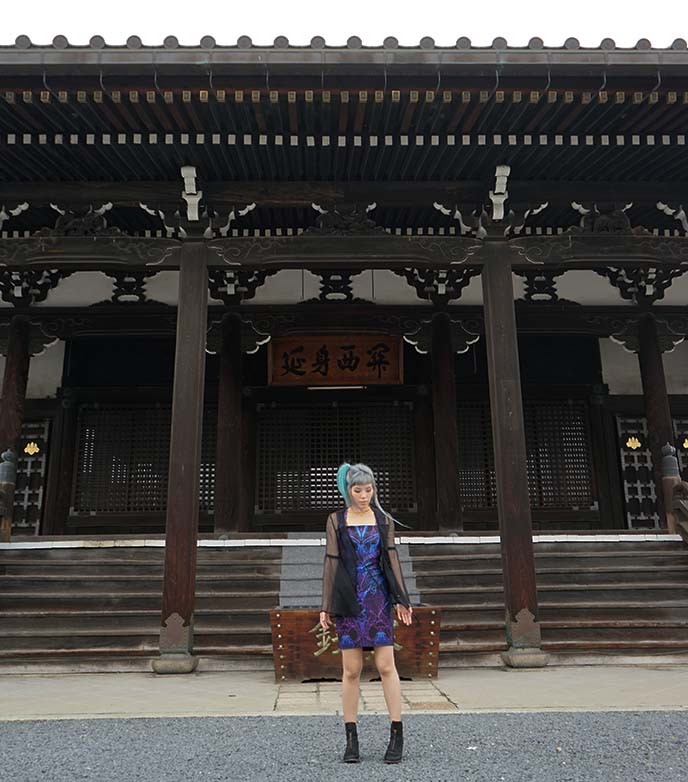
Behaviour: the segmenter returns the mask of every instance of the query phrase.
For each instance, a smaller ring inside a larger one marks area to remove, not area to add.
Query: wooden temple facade
[[[337,500],[333,475],[341,460],[367,461],[379,474],[382,503],[414,532],[500,530],[509,640],[515,649],[540,647],[531,531],[656,529],[667,525],[660,475],[661,446],[675,444],[683,468],[688,458],[688,274],[688,220],[682,206],[686,180],[686,43],[658,51],[642,40],[634,49],[618,49],[610,39],[590,50],[569,39],[563,48],[511,48],[501,39],[482,49],[461,38],[455,48],[439,48],[427,37],[416,47],[364,47],[356,37],[336,48],[315,37],[309,47],[293,47],[283,38],[264,48],[244,37],[228,48],[206,36],[198,47],[182,47],[170,36],[161,47],[145,47],[137,37],[116,48],[97,37],[77,48],[58,35],[51,46],[36,46],[24,37],[0,51],[0,325],[5,360],[0,415],[0,447],[19,454],[11,536],[167,535],[161,646],[167,651],[189,650],[197,536],[319,529]]]

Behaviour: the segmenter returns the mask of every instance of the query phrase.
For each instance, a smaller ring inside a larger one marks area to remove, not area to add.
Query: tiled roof
[[[56,35],[50,45],[33,43],[27,35],[19,35],[13,45],[0,45],[0,50],[14,49],[19,50],[73,50],[77,51],[101,50],[124,51],[128,50],[167,51],[178,49],[188,51],[200,49],[225,51],[250,49],[301,52],[312,50],[339,51],[353,50],[371,52],[382,51],[427,52],[432,50],[444,52],[461,51],[558,52],[624,52],[637,51],[668,52],[685,51],[688,47],[685,39],[677,38],[669,47],[655,48],[647,38],[640,39],[633,47],[618,47],[613,39],[605,37],[597,47],[583,47],[575,37],[567,38],[562,46],[546,46],[540,37],[531,38],[527,46],[510,46],[504,37],[496,37],[490,46],[474,46],[468,37],[459,37],[454,46],[437,46],[433,38],[426,36],[420,39],[419,44],[414,46],[402,46],[396,38],[391,36],[384,39],[382,45],[365,45],[359,36],[351,36],[344,45],[328,45],[323,37],[317,35],[311,39],[309,46],[292,46],[286,36],[277,36],[271,45],[255,44],[249,36],[240,36],[234,44],[218,44],[213,36],[203,36],[198,45],[181,45],[175,36],[167,36],[161,45],[145,45],[140,37],[135,35],[129,37],[124,45],[108,45],[102,36],[93,36],[87,45],[71,45],[65,35]]]

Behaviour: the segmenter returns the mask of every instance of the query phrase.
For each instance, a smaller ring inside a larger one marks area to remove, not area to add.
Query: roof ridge
[[[620,47],[612,38],[604,38],[598,46],[583,46],[576,37],[568,37],[561,46],[546,46],[541,38],[533,36],[526,45],[510,46],[504,37],[495,37],[491,44],[483,46],[474,45],[468,37],[459,37],[453,46],[438,45],[431,36],[423,36],[417,45],[402,45],[396,37],[388,36],[380,45],[365,45],[359,36],[350,36],[344,44],[328,46],[323,36],[314,36],[308,44],[292,45],[286,36],[277,36],[271,45],[254,44],[248,35],[239,36],[235,44],[218,45],[214,37],[209,35],[203,36],[197,44],[181,44],[176,36],[167,36],[161,44],[145,45],[138,35],[131,35],[124,44],[107,44],[104,38],[98,35],[91,37],[88,44],[71,44],[65,35],[56,35],[50,44],[34,44],[27,35],[19,35],[13,44],[0,44],[0,49],[31,50],[41,49],[54,50],[127,50],[166,51],[178,49],[187,50],[199,49],[206,50],[260,50],[301,51],[315,50],[342,51],[348,50],[426,52],[435,50],[444,52],[453,51],[501,51],[574,52],[580,50],[588,52],[639,51],[654,53],[687,50],[688,44],[684,38],[676,38],[669,47],[653,47],[648,38],[640,38],[634,46]]]

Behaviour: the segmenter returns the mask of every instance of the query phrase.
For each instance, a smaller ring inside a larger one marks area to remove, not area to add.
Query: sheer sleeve
[[[390,565],[399,589],[399,602],[403,605],[410,606],[410,600],[405,583],[397,549],[395,543],[395,529],[393,519],[387,516],[387,540],[386,542]]]
[[[337,534],[336,519],[335,514],[332,514],[328,517],[326,529],[326,551],[324,559],[323,572],[322,595],[321,610],[330,613],[334,613],[333,599],[336,569],[339,563],[339,550]]]

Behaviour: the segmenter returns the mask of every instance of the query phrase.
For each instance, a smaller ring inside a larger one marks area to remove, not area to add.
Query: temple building
[[[0,644],[0,670],[34,660],[179,658],[268,657],[264,611],[280,604],[282,541],[312,540],[339,501],[334,476],[341,461],[364,461],[376,471],[382,505],[400,521],[400,542],[423,603],[444,605],[441,653],[448,662],[489,661],[501,652],[509,664],[539,665],[567,654],[688,654],[688,510],[671,492],[661,448],[672,445],[684,476],[688,467],[688,278],[686,41],[658,50],[645,40],[626,50],[608,39],[591,49],[572,39],[553,49],[534,37],[527,47],[510,47],[503,38],[484,48],[460,37],[454,47],[438,47],[430,37],[404,48],[392,37],[373,47],[354,37],[341,47],[313,37],[310,46],[256,45],[246,35],[228,47],[206,35],[197,46],[181,46],[172,35],[154,47],[133,36],[121,47],[94,36],[88,46],[72,46],[62,35],[41,46],[23,36],[0,50],[0,317],[3,370],[0,449],[16,453],[16,482],[12,499],[13,455],[2,455],[4,543],[0,544],[0,618],[9,633]]]

